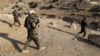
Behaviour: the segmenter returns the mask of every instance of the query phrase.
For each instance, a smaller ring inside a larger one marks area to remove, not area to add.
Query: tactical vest
[[[25,21],[24,26],[25,27],[28,29],[35,29],[36,27],[37,22],[35,18],[27,17]]]

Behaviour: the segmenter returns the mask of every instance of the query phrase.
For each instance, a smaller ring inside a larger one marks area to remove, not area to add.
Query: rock
[[[53,6],[55,5],[50,4],[46,4],[46,5],[40,7],[40,9],[44,9],[49,10],[56,7]]]
[[[50,22],[51,25],[53,25],[53,22]]]
[[[60,19],[63,18],[59,16],[58,18]]]
[[[47,18],[56,18],[56,15],[47,15]]]
[[[77,23],[74,21],[71,25],[71,29],[75,30],[79,29],[77,27]]]
[[[57,24],[54,24],[53,27],[57,27]]]
[[[71,39],[77,41],[77,39],[75,38],[73,38]]]
[[[30,8],[34,8],[38,7],[38,3],[34,2],[30,2],[29,5]]]
[[[42,17],[43,16],[39,17],[42,18]]]
[[[56,23],[52,22],[48,23],[54,27],[57,27],[58,25]]]
[[[23,2],[23,0],[19,0],[19,2]]]
[[[77,51],[77,48],[73,49],[76,51]]]

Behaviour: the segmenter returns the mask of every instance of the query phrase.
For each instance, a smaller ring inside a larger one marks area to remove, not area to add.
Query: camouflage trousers
[[[40,47],[38,36],[37,32],[33,30],[28,30],[28,32],[27,41],[26,41],[23,49],[26,50],[29,45],[30,42],[33,41],[35,41],[33,42],[37,45],[37,49],[41,48]]]

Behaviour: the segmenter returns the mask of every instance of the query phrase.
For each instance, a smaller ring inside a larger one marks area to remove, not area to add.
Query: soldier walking
[[[30,10],[29,12],[29,16],[27,18],[26,16],[25,25],[24,25],[27,29],[28,36],[27,37],[27,41],[26,41],[22,51],[22,53],[28,53],[29,51],[27,49],[28,46],[31,41],[34,41],[37,46],[38,51],[39,50],[41,50],[45,49],[45,47],[41,47],[39,43],[38,35],[37,30],[38,32],[39,21],[40,20],[35,17],[35,11],[34,10]]]
[[[14,20],[13,24],[14,26],[17,22],[20,28],[21,25],[19,18],[20,16],[18,13],[17,9],[14,9],[13,14]]]
[[[86,29],[87,23],[86,22],[86,18],[85,16],[81,22],[81,32],[80,30],[79,35],[80,33],[84,33],[83,36],[84,38],[86,34]]]

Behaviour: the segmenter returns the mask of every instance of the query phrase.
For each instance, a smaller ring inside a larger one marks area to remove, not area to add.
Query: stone
[[[57,27],[58,25],[56,23],[52,22],[48,23],[54,27]]]
[[[73,38],[71,39],[77,41],[77,39],[75,38]]]

